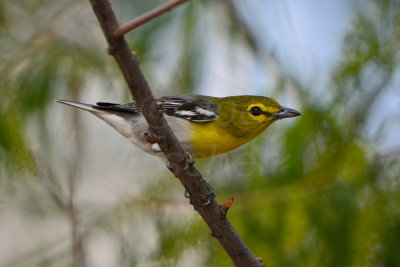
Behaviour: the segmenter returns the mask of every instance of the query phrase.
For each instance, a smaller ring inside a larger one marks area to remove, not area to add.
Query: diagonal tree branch
[[[241,239],[236,231],[222,212],[217,202],[213,199],[206,205],[204,205],[210,198],[211,188],[206,181],[202,179],[201,175],[196,169],[191,159],[182,147],[168,125],[153,96],[140,68],[136,55],[132,52],[123,36],[116,38],[114,34],[119,27],[118,22],[113,11],[109,0],[89,0],[96,15],[109,45],[108,51],[116,60],[122,72],[130,90],[133,98],[141,109],[144,116],[149,126],[148,139],[159,144],[171,167],[174,174],[178,177],[190,196],[190,200],[196,211],[200,214],[211,230],[212,234],[219,242],[234,262],[236,266],[264,266],[259,259],[255,257]]]
[[[159,16],[169,11],[175,7],[189,0],[173,0],[162,5],[138,17],[123,25],[118,27],[114,32],[114,38],[118,38],[133,30],[138,27]]]

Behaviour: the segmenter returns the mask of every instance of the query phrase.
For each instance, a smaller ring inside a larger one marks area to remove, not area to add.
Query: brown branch
[[[131,51],[124,37],[116,38],[113,33],[119,26],[109,0],[89,0],[97,17],[109,45],[108,51],[116,60],[122,72],[134,99],[140,108],[149,126],[149,131],[148,135],[153,140],[158,143],[164,154],[169,162],[173,172],[180,180],[189,194],[191,203],[196,211],[200,214],[211,230],[212,236],[216,237],[219,242],[234,262],[236,266],[264,266],[259,259],[255,257],[241,239],[236,231],[225,216],[221,214],[220,207],[213,198],[207,205],[204,205],[210,197],[211,189],[207,182],[203,180],[200,174],[195,168],[191,159],[182,147],[168,125],[153,96],[140,68],[136,55]]]
[[[171,1],[166,3],[138,17],[123,25],[118,27],[113,33],[114,37],[114,38],[118,38],[133,30],[138,27],[159,16],[169,11],[175,7],[189,0],[173,0]]]

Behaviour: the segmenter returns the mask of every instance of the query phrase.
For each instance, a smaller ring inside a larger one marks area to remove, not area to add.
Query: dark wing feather
[[[162,105],[163,111],[166,115],[183,118],[195,122],[208,122],[214,120],[219,115],[217,105],[207,97],[198,95],[181,95],[179,96],[170,96],[161,98],[158,102]]]
[[[137,106],[135,102],[131,102],[123,104],[110,103],[104,102],[98,102],[95,104],[97,105],[92,107],[103,110],[112,110],[126,112],[131,112],[136,113],[140,112],[140,110],[138,106]]]
[[[162,105],[163,111],[166,115],[182,118],[190,121],[197,122],[208,122],[213,120],[218,117],[219,114],[217,106],[209,97],[197,95],[181,95],[179,96],[168,96],[157,100],[158,104]],[[123,104],[119,104],[102,102],[98,102],[94,108],[105,110],[110,110],[133,113],[137,113],[141,111],[135,102],[131,102]]]

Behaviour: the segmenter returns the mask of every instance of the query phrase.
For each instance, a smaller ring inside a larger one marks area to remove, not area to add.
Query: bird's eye
[[[263,112],[261,108],[257,106],[254,106],[256,107],[252,107],[250,110],[250,113],[254,116],[261,116],[259,115],[263,114]]]

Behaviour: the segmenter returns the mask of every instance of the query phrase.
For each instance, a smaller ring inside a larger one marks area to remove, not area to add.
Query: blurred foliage
[[[261,44],[260,36],[251,31],[250,22],[240,17],[231,1],[192,1],[128,34],[127,39],[137,53],[144,71],[154,90],[155,95],[175,94],[196,92],[208,67],[203,61],[209,46],[204,21],[214,14],[230,33],[218,40],[225,41],[234,57],[233,44],[239,42],[256,58],[268,52],[280,77],[273,86],[277,97],[290,87],[296,94],[303,116],[287,124],[276,125],[249,144],[224,156],[196,161],[204,177],[212,184],[221,203],[234,195],[235,201],[227,216],[251,250],[269,266],[400,266],[400,257],[397,250],[400,244],[400,186],[399,141],[389,153],[380,147],[388,135],[381,133],[399,120],[390,116],[375,117],[380,101],[391,85],[398,83],[400,36],[400,1],[377,0],[356,15],[343,43],[342,56],[330,78],[330,83],[324,90],[324,101],[315,96],[312,86],[301,83],[296,75],[290,75],[276,56]],[[85,135],[91,128],[82,123],[78,113],[57,114],[60,107],[53,106],[53,99],[60,98],[79,100],[91,92],[96,95],[110,95],[117,101],[126,101],[130,98],[115,62],[105,55],[106,44],[88,3],[84,1],[0,1],[0,102],[0,218],[2,222],[0,233],[12,239],[14,247],[3,245],[0,266],[76,266],[76,256],[71,249],[72,239],[70,229],[74,223],[68,204],[79,194],[83,198],[77,205],[84,229],[83,237],[88,266],[232,266],[231,261],[210,233],[205,224],[182,197],[183,187],[155,160],[147,165],[148,172],[134,173],[140,166],[141,153],[137,156],[123,150],[126,143],[114,148],[117,152],[105,151],[104,139],[90,146],[95,130]],[[134,1],[120,0],[113,4],[120,21],[125,22],[162,3],[158,0]],[[122,187],[111,201],[103,201],[104,195],[112,195],[111,184],[118,184]],[[106,193],[93,194],[99,184],[106,184]],[[88,170],[98,168],[102,173],[87,177]],[[107,177],[107,169],[115,168],[121,171]],[[373,127],[380,129],[377,134],[370,134]],[[101,149],[91,153],[94,146]],[[103,161],[108,157],[115,161]],[[87,197],[94,194],[94,200]]]
[[[282,152],[274,172],[258,167],[263,160],[254,162],[254,156],[244,157],[248,161],[242,173],[251,173],[251,178],[243,198],[248,199],[248,205],[243,204],[241,213],[231,217],[234,225],[239,226],[243,237],[256,255],[262,255],[267,266],[399,266],[400,258],[396,250],[400,243],[399,190],[399,167],[398,154],[389,155],[382,157],[378,149],[373,144],[383,143],[384,139],[371,141],[366,132],[371,123],[393,123],[393,118],[385,117],[382,122],[370,121],[370,114],[377,112],[375,104],[393,80],[393,72],[399,69],[400,2],[396,1],[375,1],[376,10],[370,14],[359,14],[354,21],[354,26],[345,39],[342,61],[333,73],[334,81],[329,89],[333,95],[332,101],[321,107],[319,102],[310,103],[307,88],[297,85],[298,90],[302,91],[303,116],[282,135]],[[248,155],[262,155],[264,148],[269,146],[253,144],[248,146]]]

